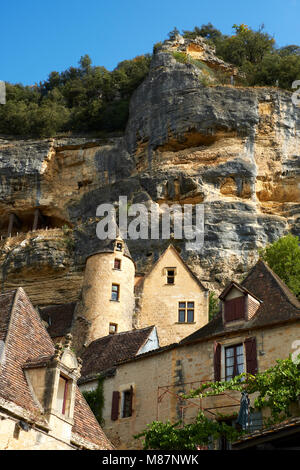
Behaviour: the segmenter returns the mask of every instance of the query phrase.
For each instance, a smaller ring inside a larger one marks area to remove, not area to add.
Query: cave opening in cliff
[[[12,237],[19,235],[17,234],[32,232],[39,230],[43,230],[67,227],[72,227],[69,221],[56,215],[47,215],[47,211],[44,211],[39,208],[32,208],[32,209],[24,211],[17,210],[6,214],[1,217],[0,226],[0,232],[1,238]]]

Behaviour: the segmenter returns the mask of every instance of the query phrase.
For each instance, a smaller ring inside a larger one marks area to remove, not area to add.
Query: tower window
[[[121,242],[117,242],[116,245],[116,250],[118,251],[122,251],[123,247],[123,244]]]
[[[118,325],[114,323],[110,323],[109,326],[109,334],[113,334],[117,333],[117,327]]]
[[[175,282],[175,269],[168,268],[167,271],[167,284],[174,284]]]
[[[120,290],[120,286],[117,284],[112,284],[111,300],[116,301],[120,300],[119,299]]]
[[[193,323],[194,321],[194,302],[190,301],[192,302],[179,302],[178,318],[178,322],[181,323]]]
[[[121,268],[121,260],[116,258],[114,261],[114,269],[120,270]]]

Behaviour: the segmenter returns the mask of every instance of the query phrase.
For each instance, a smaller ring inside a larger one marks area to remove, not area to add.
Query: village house
[[[133,350],[120,354],[115,350],[111,362],[105,363],[99,350],[99,364],[96,355],[93,356],[93,365],[90,360],[83,364],[83,372],[79,385],[81,390],[93,390],[97,385],[97,376],[101,373],[105,378],[104,385],[104,409],[105,431],[116,447],[128,449],[142,446],[133,437],[154,420],[164,421],[168,419],[174,422],[181,418],[185,424],[194,419],[201,408],[208,417],[216,419],[218,415],[227,415],[228,423],[235,419],[240,405],[240,394],[236,391],[201,400],[197,399],[182,400],[179,394],[197,388],[201,383],[213,380],[227,380],[242,372],[254,373],[265,370],[274,365],[277,359],[286,358],[291,354],[294,342],[300,338],[300,306],[299,302],[277,275],[262,261],[258,261],[242,283],[231,282],[220,296],[221,306],[219,314],[204,326],[179,342],[164,346],[145,353],[132,355]],[[254,413],[252,417],[254,429],[261,426],[262,415]],[[129,337],[130,333],[122,333],[124,337]],[[117,334],[114,340],[119,341]],[[269,412],[265,409],[264,416]],[[298,407],[295,412],[299,414]]]
[[[118,236],[116,240],[107,240],[87,257],[81,298],[75,303],[39,308],[40,316],[54,342],[64,342],[70,331],[73,336],[73,344],[83,361],[81,373],[78,384],[81,391],[93,391],[99,386],[99,376],[103,378],[104,407],[102,411],[104,422],[103,429],[115,448],[126,449],[141,448],[141,442],[132,437],[145,429],[148,424],[155,420],[176,422],[179,418],[185,423],[192,421],[200,410],[213,419],[226,415],[227,423],[233,423],[240,406],[240,393],[232,392],[203,399],[182,399],[180,395],[196,388],[206,381],[227,380],[242,372],[256,373],[274,365],[277,359],[286,358],[293,352],[293,346],[300,337],[300,303],[277,275],[261,260],[255,265],[241,284],[232,280],[220,295],[220,312],[208,322],[208,291],[196,277],[172,245],[164,252],[146,275],[135,275],[135,264],[124,241]],[[262,417],[268,415],[268,410],[263,410],[263,415],[255,410],[251,415],[252,431],[261,427]],[[228,443],[221,442],[220,447],[226,447]]]
[[[66,336],[64,343],[55,347],[39,316],[22,288],[0,295],[0,449],[26,450],[113,449],[78,388],[77,382],[80,377],[81,363],[72,350],[71,335]]]

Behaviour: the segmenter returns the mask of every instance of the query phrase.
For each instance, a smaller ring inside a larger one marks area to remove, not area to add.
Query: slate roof
[[[51,338],[61,337],[65,335],[70,332],[72,324],[73,317],[76,305],[76,302],[57,305],[52,305],[45,307],[40,307],[39,312],[41,317],[48,325],[47,330]]]
[[[277,275],[271,269],[264,261],[259,260],[255,265],[241,284],[248,292],[252,294],[262,302],[254,317],[243,325],[240,324],[224,327],[220,311],[208,324],[182,340],[180,344],[187,343],[206,338],[210,338],[226,332],[246,329],[247,330],[275,324],[288,321],[300,319],[300,303],[294,295]]]
[[[54,345],[39,316],[22,288],[0,295],[0,314],[1,336],[5,346],[0,366],[0,397],[20,407],[34,417],[47,428],[47,423],[32,395],[24,373],[24,367],[47,361],[54,353]],[[71,432],[95,444],[101,449],[111,449],[112,447],[77,387],[74,414],[74,425]]]
[[[110,369],[117,363],[121,361],[125,361],[133,358],[144,344],[155,326],[152,326],[141,329],[133,330],[109,335],[98,339],[89,344],[85,351],[80,355],[83,362],[79,383],[82,383],[88,379],[94,377],[100,373]]]
[[[92,256],[99,253],[114,253],[114,249],[115,241],[119,238],[121,238],[121,240],[124,246],[124,255],[132,259],[129,249],[125,241],[121,237],[119,229],[117,225],[116,230],[116,235],[117,235],[116,239],[107,239],[101,240],[97,238],[94,240],[96,240],[92,245],[90,242],[90,248],[89,252],[86,257],[85,261],[91,256]]]

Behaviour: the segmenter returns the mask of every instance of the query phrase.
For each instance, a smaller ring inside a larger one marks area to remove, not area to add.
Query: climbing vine
[[[292,403],[297,401],[300,396],[300,366],[298,362],[292,360],[290,356],[289,358],[281,360],[277,360],[274,366],[262,372],[255,375],[247,374],[243,373],[226,382],[207,382],[189,394],[183,396],[183,398],[204,397],[216,395],[228,390],[246,391],[249,395],[256,393],[258,394],[253,403],[255,408],[259,410],[266,407],[271,410],[271,418],[266,420],[266,424],[274,424],[288,418],[291,414],[290,408]]]
[[[104,391],[103,387],[104,377],[100,375],[98,378],[97,388],[95,390],[89,391],[83,391],[82,393],[94,414],[98,422],[102,425],[104,424],[103,414],[104,402]]]
[[[185,399],[199,397],[207,397],[216,395],[229,390],[234,390],[257,395],[254,401],[254,406],[258,411],[266,407],[270,409],[271,416],[265,420],[264,425],[270,425],[283,420],[291,415],[291,404],[297,401],[300,395],[300,365],[298,361],[294,361],[290,358],[282,360],[277,360],[275,365],[263,372],[253,375],[243,373],[226,382],[208,382],[187,394],[182,394],[181,398]],[[183,425],[180,421],[174,424],[169,421],[165,423],[157,421],[151,422],[144,431],[133,437],[137,439],[143,438],[144,449],[179,450],[195,449],[200,445],[208,445],[220,437],[225,437],[230,443],[247,431],[230,426],[223,421],[215,421],[207,418],[201,411],[193,423]]]

